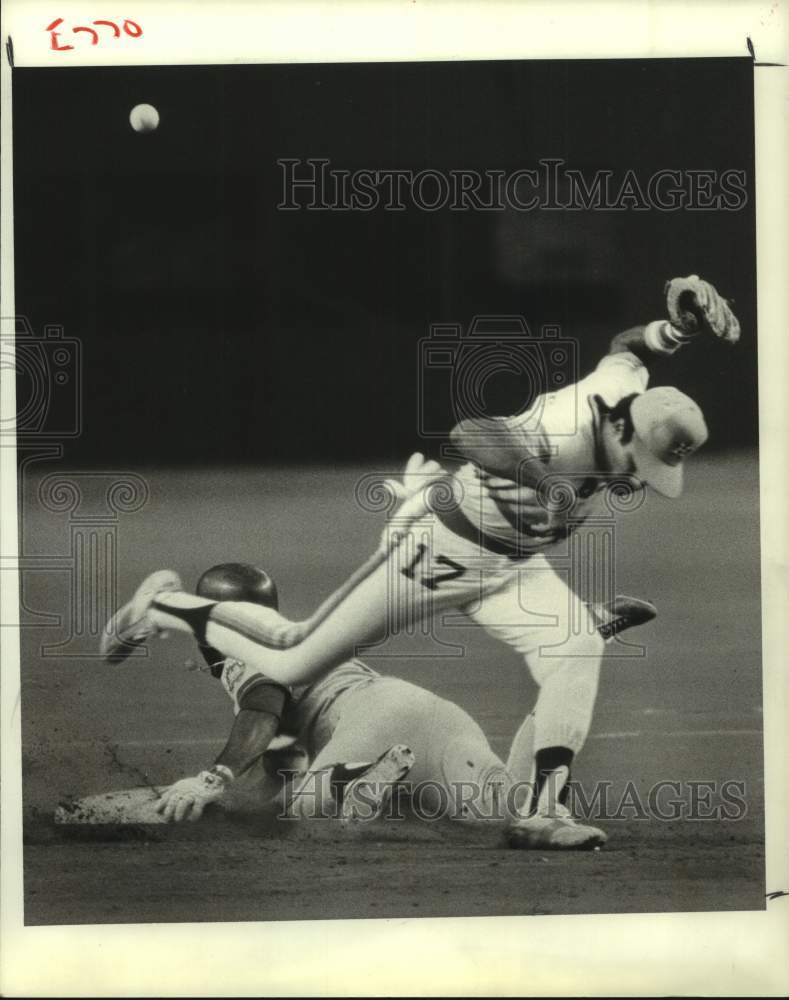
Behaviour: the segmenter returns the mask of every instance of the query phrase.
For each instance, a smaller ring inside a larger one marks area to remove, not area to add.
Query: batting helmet
[[[276,584],[266,572],[249,564],[237,563],[227,563],[215,566],[207,570],[199,579],[196,589],[197,595],[216,601],[242,601],[251,602],[278,610],[278,596]]]

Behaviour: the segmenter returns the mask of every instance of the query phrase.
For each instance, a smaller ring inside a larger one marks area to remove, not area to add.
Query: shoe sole
[[[106,663],[113,665],[120,664],[147,642],[150,634],[135,639],[135,634],[139,629],[150,604],[158,593],[181,589],[182,585],[179,577],[174,571],[162,570],[149,575],[139,586],[131,599],[122,606],[110,619],[101,640],[101,653]]]
[[[404,778],[414,765],[415,757],[409,747],[402,745],[395,745],[385,752],[366,772],[349,783],[345,790],[341,812],[341,818],[344,822],[375,819],[380,815],[392,794],[393,785]]]

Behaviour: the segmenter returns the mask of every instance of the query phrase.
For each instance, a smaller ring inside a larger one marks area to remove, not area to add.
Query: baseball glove
[[[701,279],[696,274],[683,278],[674,278],[666,283],[665,290],[668,314],[672,327],[685,338],[690,338],[702,332],[708,333],[730,344],[735,344],[740,338],[740,325],[729,304],[716,290],[711,284]]]

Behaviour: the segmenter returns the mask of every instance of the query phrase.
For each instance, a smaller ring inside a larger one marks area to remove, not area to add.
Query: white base
[[[71,804],[58,806],[54,814],[54,822],[59,825],[161,824],[167,822],[155,810],[160,797],[157,791],[148,787],[138,787],[133,789],[109,792],[76,800]]]

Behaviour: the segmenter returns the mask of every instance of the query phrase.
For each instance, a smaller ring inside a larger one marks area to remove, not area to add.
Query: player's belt
[[[533,551],[525,551],[515,544],[499,539],[494,538],[478,529],[466,516],[458,506],[449,511],[434,511],[435,515],[444,526],[455,534],[477,546],[497,555],[502,555],[512,559],[522,560],[534,554]]]

